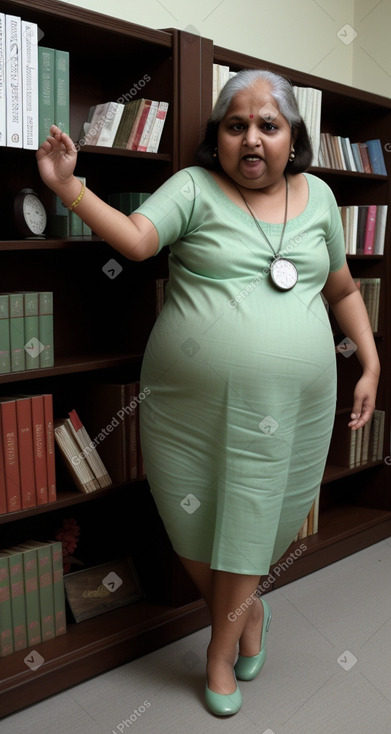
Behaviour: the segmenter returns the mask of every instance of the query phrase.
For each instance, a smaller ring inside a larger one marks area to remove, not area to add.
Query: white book
[[[384,246],[386,223],[387,218],[388,206],[386,205],[378,205],[377,210],[376,224],[374,246],[374,254],[384,255]]]
[[[22,85],[21,62],[21,17],[10,15],[6,15],[6,53],[5,57],[6,65],[6,91],[7,127],[7,146],[21,148],[23,140],[22,109]]]
[[[23,127],[23,148],[37,150],[39,146],[39,128],[38,105],[38,28],[37,24],[22,20],[22,91],[23,107],[22,111]]]
[[[168,102],[161,101],[159,104],[154,123],[153,123],[150,137],[147,149],[147,152],[152,152],[157,153],[167,113],[168,107]]]
[[[106,110],[104,117],[104,122],[97,140],[97,145],[105,147],[112,147],[124,109],[125,105],[117,102],[110,102]]]
[[[0,146],[6,146],[6,100],[5,77],[5,14],[0,12]]]

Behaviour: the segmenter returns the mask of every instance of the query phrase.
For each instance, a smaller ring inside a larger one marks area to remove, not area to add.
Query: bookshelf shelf
[[[71,58],[71,136],[76,140],[90,107],[103,99],[117,99],[148,72],[151,82],[139,95],[169,101],[169,111],[159,154],[82,146],[77,172],[87,177],[87,185],[106,200],[112,191],[128,191],[135,181],[137,191],[152,191],[181,167],[194,164],[194,154],[212,107],[212,62],[226,64],[236,71],[242,68],[268,68],[290,78],[292,83],[322,89],[325,130],[357,140],[379,139],[388,143],[391,123],[391,100],[213,45],[211,40],[173,29],[157,31],[54,0],[0,0],[0,11],[37,22],[44,35],[44,46],[69,50]],[[125,556],[137,551],[147,589],[143,600],[78,624],[68,624],[68,633],[36,647],[46,662],[36,671],[31,671],[24,662],[28,649],[0,660],[0,716],[6,715],[204,627],[210,622],[205,606],[171,550],[144,480],[117,485],[85,495],[70,488],[70,481],[58,461],[58,499],[51,504],[0,516],[2,535],[8,546],[44,529],[69,513],[91,516],[92,566],[106,552],[96,528],[104,526],[109,515],[122,525],[121,541]],[[55,310],[55,367],[0,375],[1,393],[53,392],[55,410],[76,408],[88,382],[99,379],[137,379],[146,340],[155,320],[155,280],[167,277],[167,263],[163,254],[145,263],[131,264],[96,237],[50,238],[38,240],[22,240],[8,223],[0,228],[0,269],[9,290],[53,290]],[[276,588],[391,535],[391,505],[389,469],[384,460],[352,468],[328,464],[323,478],[319,532],[290,547],[285,557],[303,541],[308,548],[274,583]],[[387,222],[384,255],[349,255],[349,263],[354,277],[380,277],[382,282],[377,343],[383,367],[377,405],[386,412],[385,436],[390,434],[390,392],[386,381],[389,375],[391,302],[384,297],[390,285],[390,226]],[[341,205],[390,204],[389,177],[316,167],[309,171],[326,179]],[[2,147],[0,153],[3,175],[0,192],[7,213],[11,212],[11,197],[26,185],[44,194],[37,170],[35,152]],[[337,359],[339,375],[338,415],[350,412],[349,402],[358,371],[355,361]],[[101,274],[104,264],[113,256],[122,263],[124,274],[113,282]],[[130,538],[125,525],[130,512],[137,512],[137,525]],[[106,64],[103,71],[101,61],[104,47]],[[391,156],[384,156],[389,169]]]

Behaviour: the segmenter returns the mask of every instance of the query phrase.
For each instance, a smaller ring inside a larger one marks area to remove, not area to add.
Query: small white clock
[[[14,214],[15,224],[18,232],[26,237],[31,238],[37,237],[42,238],[47,224],[47,217],[45,208],[38,196],[32,189],[26,188],[20,191],[16,196],[14,202]]]

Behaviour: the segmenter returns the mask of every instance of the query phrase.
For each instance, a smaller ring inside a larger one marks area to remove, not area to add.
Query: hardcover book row
[[[25,20],[18,16],[0,13],[0,58],[4,59],[4,63],[0,65],[0,145],[12,147],[36,150],[49,133],[50,126],[54,123],[69,134],[69,52],[38,46],[40,33],[37,24]]]
[[[41,394],[41,395],[0,398],[0,514],[8,513],[43,505],[56,500],[57,496],[56,485],[53,410],[52,394]]]
[[[54,366],[53,304],[53,292],[20,292],[18,293],[0,293],[0,374]]]
[[[79,140],[79,146],[87,145],[119,148],[136,151],[157,153],[159,146],[166,118],[168,107],[167,102],[142,98],[136,100],[132,100],[123,104],[119,101],[102,103],[90,108],[88,118],[82,128]]]
[[[362,206],[353,205],[349,206],[340,206],[339,208],[341,215],[345,238],[345,248],[347,254],[383,255],[388,207],[387,205],[376,205]]]
[[[0,657],[4,657],[66,633],[66,622],[65,599],[63,576],[63,555],[61,542],[42,543],[38,541],[29,541],[22,544],[0,551]],[[25,664],[34,669],[34,659],[26,656]]]

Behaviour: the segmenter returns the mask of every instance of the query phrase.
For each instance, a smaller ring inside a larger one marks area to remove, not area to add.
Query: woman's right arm
[[[126,257],[132,260],[141,261],[154,255],[157,251],[159,242],[156,227],[144,216],[138,213],[127,216],[105,203],[91,191],[87,187],[84,194],[74,211],[96,234]],[[74,174],[77,157],[77,151],[70,137],[55,126],[50,127],[51,134],[39,148],[36,155],[39,171],[43,181],[61,200],[66,206],[70,206],[77,199],[81,192],[81,182]]]

